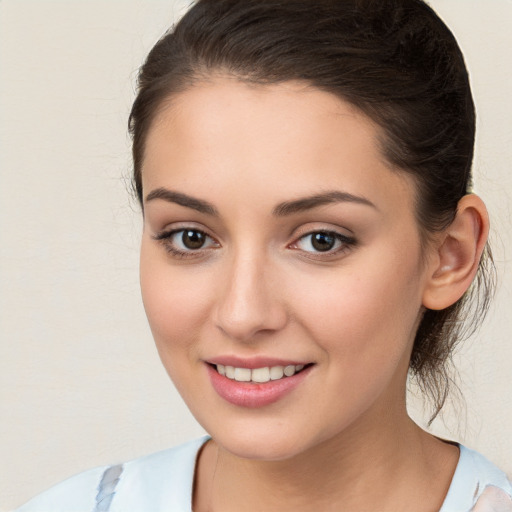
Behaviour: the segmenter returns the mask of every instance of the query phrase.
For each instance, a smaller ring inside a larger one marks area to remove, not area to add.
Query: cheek
[[[187,271],[187,266],[178,266],[170,265],[165,254],[160,250],[156,250],[143,242],[141,251],[140,268],[141,291],[145,310],[157,347],[164,362],[167,353],[179,352],[179,350],[193,348],[193,342],[199,337],[199,331],[204,319],[208,314],[208,305],[207,292],[209,287],[207,281],[197,274]]]
[[[353,362],[358,357],[367,360],[377,360],[382,358],[398,360],[412,341],[421,305],[421,296],[419,292],[419,284],[420,274],[416,265],[405,261],[400,263],[400,271],[393,270],[396,258],[391,253],[387,259],[367,261],[363,258],[357,259],[357,264],[344,266],[329,274],[302,282],[301,288],[308,290],[296,304],[297,315],[319,344],[330,355],[341,356],[340,360]]]

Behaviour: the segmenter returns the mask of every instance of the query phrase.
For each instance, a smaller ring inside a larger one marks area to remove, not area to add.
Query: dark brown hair
[[[471,171],[475,133],[475,112],[467,72],[462,54],[452,33],[428,5],[421,0],[198,0],[172,30],[165,34],[150,52],[139,73],[138,94],[129,117],[129,128],[133,139],[134,185],[139,201],[143,199],[141,174],[146,136],[153,120],[163,103],[175,94],[218,73],[227,74],[245,82],[270,84],[293,80],[299,80],[344,99],[358,108],[381,127],[381,153],[395,169],[414,175],[417,185],[417,219],[426,241],[430,234],[447,227],[454,218],[459,199],[471,190]],[[433,401],[433,420],[446,400],[450,379],[449,367],[454,347],[464,334],[469,335],[481,322],[490,297],[494,278],[492,260],[487,247],[473,286],[457,303],[442,311],[426,310],[417,333],[409,370]]]

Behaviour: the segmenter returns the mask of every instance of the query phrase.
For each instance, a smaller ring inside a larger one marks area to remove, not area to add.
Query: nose
[[[270,334],[280,330],[286,325],[288,316],[279,291],[280,283],[271,274],[269,265],[264,258],[253,255],[240,255],[229,265],[229,269],[224,275],[224,283],[219,288],[214,315],[214,320],[218,329],[231,339],[244,342],[250,342],[255,340],[265,333]]]

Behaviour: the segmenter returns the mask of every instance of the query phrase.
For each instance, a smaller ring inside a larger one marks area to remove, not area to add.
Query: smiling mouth
[[[233,381],[260,384],[287,378],[299,373],[312,364],[302,365],[304,364],[295,365],[279,366],[265,367],[250,369],[218,364],[212,364],[211,366],[221,375]]]

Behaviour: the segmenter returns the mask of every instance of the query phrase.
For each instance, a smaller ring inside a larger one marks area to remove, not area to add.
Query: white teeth
[[[294,375],[295,373],[295,366],[291,365],[289,365],[284,368],[284,374],[288,377],[290,377]]]
[[[266,367],[264,368],[253,369],[251,373],[251,379],[253,382],[262,383],[268,382],[270,379],[270,368]]]
[[[273,380],[278,380],[284,377],[284,367],[282,366],[278,366],[270,368],[270,379]]]
[[[219,374],[225,376],[230,379],[240,382],[244,382],[265,383],[271,380],[278,380],[284,377],[291,377],[296,373],[304,369],[305,365],[288,365],[285,367],[281,366],[265,367],[255,369],[241,368],[218,364],[216,368]]]
[[[235,368],[234,375],[235,380],[241,382],[250,382],[251,380],[251,370],[246,368]]]

